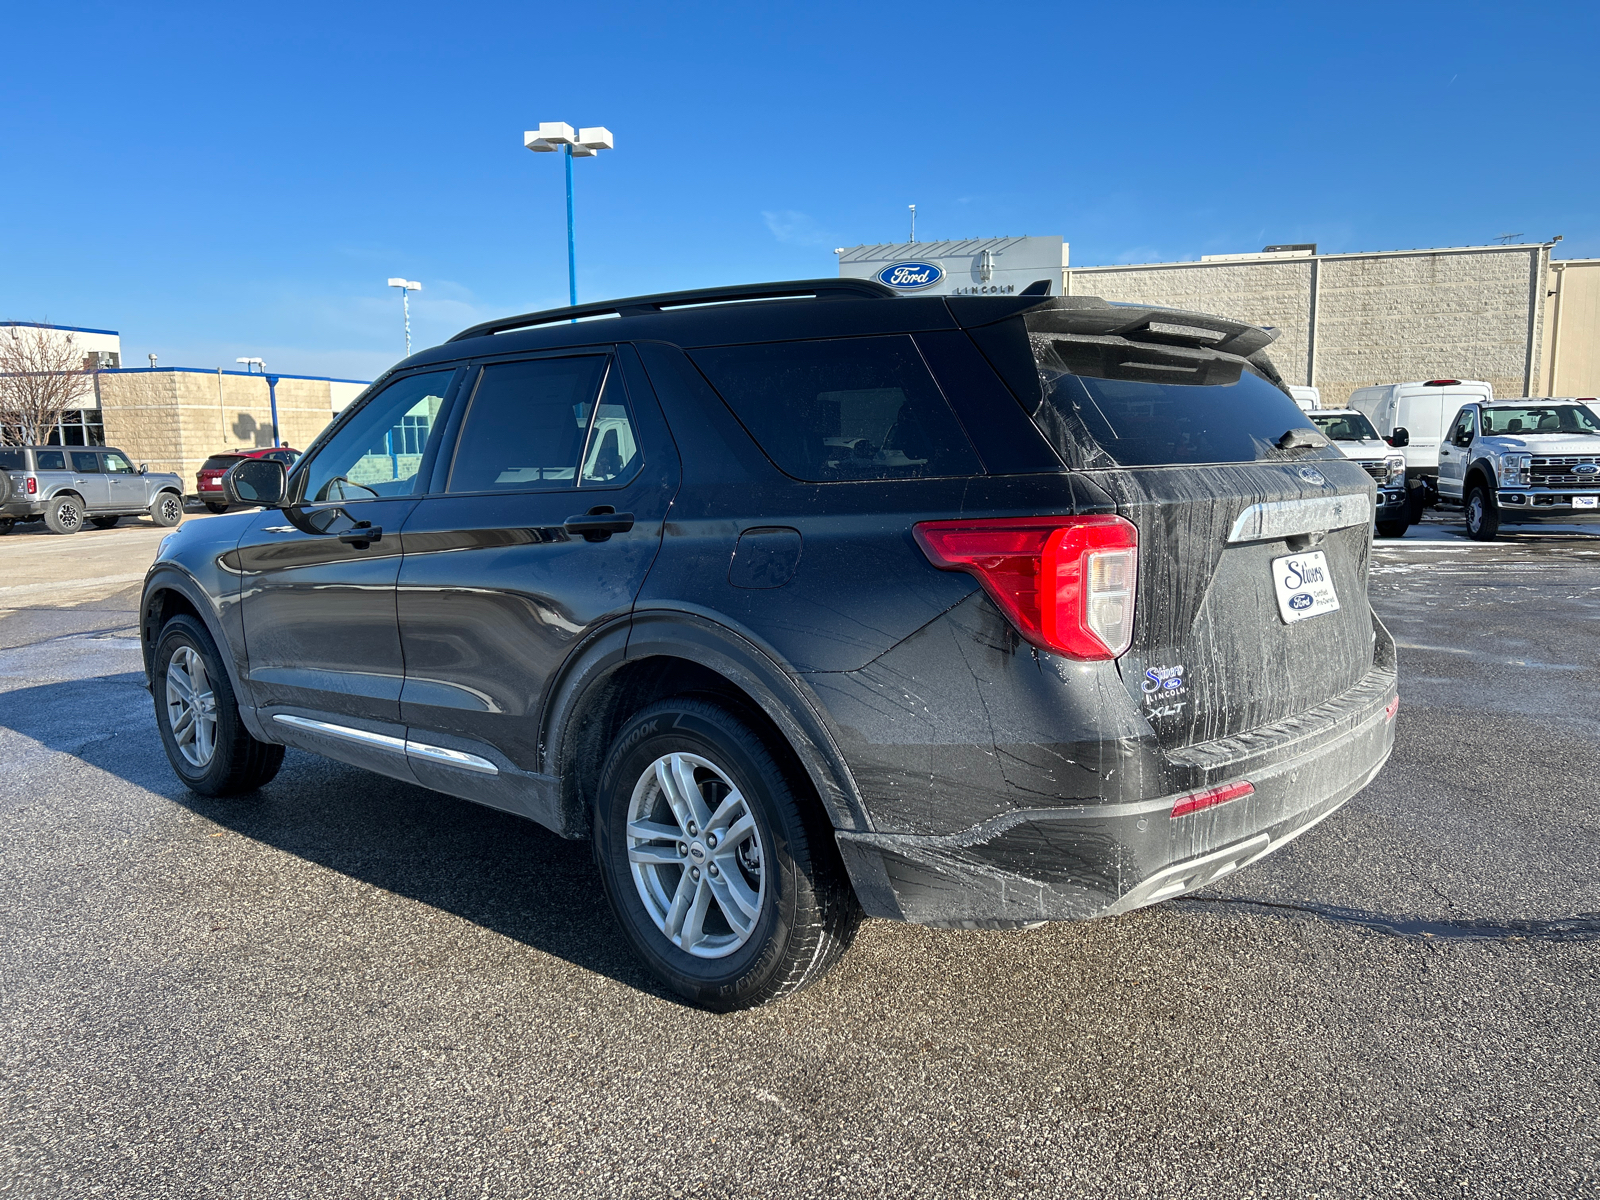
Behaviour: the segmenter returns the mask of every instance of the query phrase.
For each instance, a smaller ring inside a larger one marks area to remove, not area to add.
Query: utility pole
[[[541,122],[537,131],[524,132],[524,147],[538,153],[562,151],[565,159],[565,171],[570,304],[577,305],[575,253],[575,225],[572,170],[572,158],[596,156],[600,151],[614,148],[613,135],[605,127],[588,127],[574,131],[572,126],[561,122]]]

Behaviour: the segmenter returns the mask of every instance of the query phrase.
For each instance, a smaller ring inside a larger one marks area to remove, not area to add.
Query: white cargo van
[[[1439,449],[1445,426],[1465,404],[1490,402],[1493,398],[1492,386],[1486,382],[1450,379],[1378,385],[1356,389],[1349,397],[1348,406],[1365,414],[1383,438],[1390,439],[1398,427],[1409,431],[1409,444],[1404,447],[1408,481],[1419,481],[1426,489],[1426,503],[1433,504],[1438,498]]]
[[[1291,385],[1287,390],[1302,410],[1309,412],[1319,409],[1321,405],[1319,388],[1302,385]]]

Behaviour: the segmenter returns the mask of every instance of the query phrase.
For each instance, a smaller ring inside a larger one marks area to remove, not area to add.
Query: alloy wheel
[[[161,502],[161,512],[164,523],[171,525],[177,524],[181,517],[182,513],[181,507],[176,499],[169,496]]]
[[[165,693],[169,724],[179,752],[190,766],[203,769],[209,765],[216,751],[217,719],[216,700],[203,659],[191,646],[179,646],[167,664]]]
[[[62,502],[57,509],[57,520],[66,531],[75,531],[82,526],[82,513],[72,502]]]
[[[634,787],[627,815],[627,851],[632,876],[644,907],[659,931],[676,947],[698,958],[722,958],[739,950],[752,936],[767,896],[766,861],[760,831],[748,802],[728,776],[710,760],[685,752],[658,757],[642,774]]]

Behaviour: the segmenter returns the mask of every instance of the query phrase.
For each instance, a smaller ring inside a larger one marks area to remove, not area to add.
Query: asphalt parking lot
[[[599,1196],[1564,1196],[1600,1194],[1600,713],[1592,683],[1600,658],[1600,535],[1546,531],[1483,546],[1464,540],[1458,521],[1432,519],[1400,542],[1379,542],[1372,579],[1373,602],[1401,644],[1398,750],[1384,774],[1341,812],[1272,858],[1200,895],[1107,921],[1010,933],[934,931],[870,921],[840,968],[814,989],[763,1011],[713,1017],[666,999],[633,962],[605,907],[587,849],[505,815],[291,751],[277,781],[247,800],[207,801],[181,789],[164,760],[141,677],[134,619],[139,581],[163,531],[144,523],[66,538],[19,531],[0,542],[0,1091],[0,1196],[368,1197]]]

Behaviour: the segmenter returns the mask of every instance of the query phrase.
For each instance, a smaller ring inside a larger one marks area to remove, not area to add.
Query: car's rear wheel
[[[205,507],[214,514],[221,514],[228,511],[229,505],[225,502],[209,502],[205,502]]]
[[[1465,502],[1465,518],[1468,535],[1475,541],[1495,541],[1499,526],[1499,517],[1497,505],[1492,494],[1484,483],[1480,481],[1469,486]]]
[[[595,817],[596,855],[607,896],[633,949],[659,979],[694,1004],[721,1012],[765,1004],[808,985],[826,973],[850,944],[861,915],[834,849],[826,816],[796,785],[752,727],[729,709],[698,699],[676,699],[653,704],[632,717],[617,735],[603,766]]]
[[[150,509],[151,517],[158,526],[170,528],[175,527],[181,522],[183,515],[183,504],[181,498],[172,492],[162,492],[157,496]]]
[[[102,516],[98,517],[90,517],[88,522],[98,529],[109,529],[115,527],[120,520],[120,516]]]
[[[13,531],[16,523],[13,518],[5,517],[7,518],[0,518],[0,537],[9,534]]]
[[[58,534],[72,534],[78,532],[84,524],[85,514],[81,500],[75,496],[67,495],[57,497],[50,501],[44,512],[44,521],[50,532]]]
[[[193,616],[179,614],[161,628],[153,658],[153,688],[158,728],[169,760],[178,777],[192,790],[207,796],[224,796],[253,791],[276,776],[283,760],[284,747],[257,741],[243,725],[232,688],[216,647],[205,627]]]

